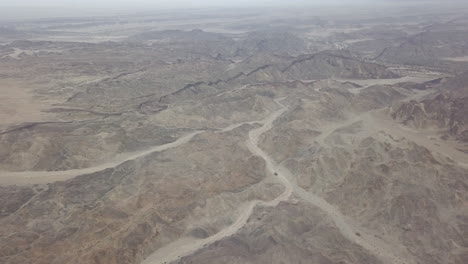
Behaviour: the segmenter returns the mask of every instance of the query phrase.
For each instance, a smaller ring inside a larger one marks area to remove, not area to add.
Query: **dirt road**
[[[146,156],[153,153],[162,151],[177,147],[190,141],[194,136],[204,132],[202,131],[196,131],[180,138],[173,142],[166,144],[153,147],[144,151],[125,153],[118,156],[112,160],[103,164],[96,166],[81,169],[77,169],[62,171],[35,171],[13,172],[0,172],[0,185],[19,185],[42,184],[58,181],[64,181],[75,177],[81,175],[93,173],[107,169],[116,167],[125,162]]]
[[[272,128],[273,122],[287,110],[284,106],[262,121],[256,122],[246,122],[244,124],[261,123],[261,127],[252,130],[249,134],[249,138],[246,143],[250,151],[255,155],[265,159],[267,172],[270,178],[276,173],[279,175],[274,177],[280,180],[285,187],[284,192],[279,196],[273,200],[267,201],[254,200],[240,207],[241,214],[234,223],[214,235],[204,239],[197,239],[184,237],[159,249],[144,260],[141,264],[159,264],[170,263],[178,260],[183,257],[188,256],[209,245],[224,238],[231,236],[239,231],[245,225],[252,214],[256,206],[275,207],[281,202],[289,199],[292,193],[292,188],[287,179],[277,172],[279,168],[271,159],[269,156],[258,147],[258,142],[261,135]],[[223,132],[239,127],[243,123],[230,126],[222,131]]]
[[[353,242],[361,246],[380,259],[385,263],[392,264],[405,264],[414,263],[406,255],[401,248],[397,248],[378,238],[366,230],[360,227],[350,219],[345,216],[336,208],[320,197],[306,191],[293,182],[295,178],[288,169],[278,164],[258,146],[261,135],[271,129],[275,120],[287,111],[287,107],[280,102],[281,98],[275,100],[281,108],[273,113],[261,122],[262,126],[249,132],[249,138],[246,143],[250,151],[255,155],[264,159],[266,164],[266,168],[270,176],[274,175],[284,185],[285,189],[283,193],[275,199],[269,202],[259,201],[254,201],[242,206],[242,212],[236,221],[231,225],[214,235],[204,239],[182,238],[164,247],[159,249],[142,262],[142,264],[161,264],[173,262],[190,255],[203,248],[215,242],[234,234],[244,226],[251,215],[256,206],[260,205],[270,207],[276,207],[281,201],[286,201],[294,194],[325,212],[338,228],[344,237]]]

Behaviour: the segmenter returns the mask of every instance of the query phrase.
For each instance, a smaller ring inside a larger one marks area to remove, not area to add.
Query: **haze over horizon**
[[[46,0],[38,2],[31,0],[19,0],[14,2],[0,1],[0,7],[114,7],[131,6],[135,7],[139,6],[154,7],[168,7],[172,8],[187,7],[214,7],[237,6],[280,6],[303,5],[353,5],[360,4],[373,5],[385,3],[387,4],[402,3],[437,3],[441,1],[429,0],[414,0],[404,1],[398,0],[394,1],[386,0],[332,0],[328,1],[318,0],[292,0],[286,2],[282,0],[267,0],[251,1],[245,0],[231,1],[209,0],[200,0],[196,1],[184,0],[158,0],[154,1],[146,0],[136,0],[132,1],[128,0],[100,0],[96,1],[88,0],[79,1],[63,0]],[[458,0],[449,0],[443,2],[465,2]]]
[[[429,0],[394,1],[384,0],[332,0],[328,1],[316,0],[292,0],[287,2],[280,0],[266,0],[252,1],[246,0],[230,1],[208,0],[191,1],[189,0],[158,0],[154,1],[146,0],[100,0],[96,1],[88,0],[79,1],[65,0],[46,0],[38,2],[31,0],[19,0],[14,2],[6,1],[0,1],[0,20],[13,20],[27,18],[61,17],[74,16],[84,16],[122,14],[144,11],[154,11],[172,9],[214,8],[242,8],[267,7],[278,8],[276,7],[321,6],[364,5],[367,7],[386,5],[403,5],[426,4],[430,3],[439,4],[439,1]],[[444,3],[455,2],[463,3],[465,1],[454,0],[444,1]]]

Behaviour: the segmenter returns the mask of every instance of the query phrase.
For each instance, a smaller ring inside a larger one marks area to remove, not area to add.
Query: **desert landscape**
[[[415,4],[409,6],[396,4],[387,6],[186,9],[142,12],[137,14],[38,18],[0,19],[0,264],[206,264],[210,263],[417,264],[468,264],[468,6],[463,4]]]

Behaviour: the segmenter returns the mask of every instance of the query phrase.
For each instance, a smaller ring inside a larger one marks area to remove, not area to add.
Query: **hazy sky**
[[[135,11],[149,11],[165,9],[182,8],[230,7],[245,7],[262,6],[273,7],[282,6],[291,7],[303,5],[317,5],[321,6],[338,5],[348,5],[365,4],[371,6],[381,4],[393,4],[397,3],[402,4],[428,2],[449,4],[453,1],[459,1],[466,2],[467,0],[0,0],[0,20],[6,20],[28,18],[74,16],[109,15],[113,13],[131,13]]]
[[[98,9],[100,14],[103,11],[110,13],[122,11],[127,12],[149,10],[183,8],[229,7],[278,6],[291,6],[317,4],[322,5],[355,3],[365,1],[375,2],[384,0],[286,0],[0,0],[0,21],[3,15],[3,18],[37,17],[52,16],[60,16],[61,12],[65,17],[72,13],[79,15],[83,13],[89,13],[90,15]]]
[[[228,6],[274,6],[283,5],[287,6],[294,5],[328,5],[332,4],[336,5],[343,4],[358,4],[362,3],[371,4],[389,3],[396,2],[402,3],[403,2],[450,2],[450,0],[366,0],[0,0],[0,7],[47,7],[95,7],[99,8],[108,7],[112,8],[121,7],[150,7],[154,8],[158,7],[165,8],[188,7],[205,7]]]
[[[225,6],[242,6],[265,5],[288,5],[311,4],[327,5],[332,4],[353,4],[365,2],[368,3],[378,3],[384,1],[396,1],[394,0],[0,0],[0,6],[19,7],[44,6],[67,7],[75,6],[82,7],[112,7],[131,6],[135,7],[139,6],[156,7],[202,7]],[[419,1],[417,0],[405,0],[408,1]]]

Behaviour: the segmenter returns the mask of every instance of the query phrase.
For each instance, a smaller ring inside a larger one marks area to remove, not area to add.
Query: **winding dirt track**
[[[372,233],[364,229],[345,216],[335,207],[322,198],[312,193],[306,191],[300,187],[295,182],[295,178],[288,169],[280,165],[275,164],[264,152],[261,156],[269,163],[273,163],[279,176],[281,176],[287,182],[287,186],[292,187],[294,193],[303,200],[319,208],[327,214],[340,231],[343,236],[362,247],[385,263],[400,264],[405,264],[414,263],[405,251],[404,249],[395,247],[371,234]],[[346,123],[349,125],[360,120],[357,118],[353,118]],[[276,102],[284,109],[288,108],[278,101]],[[334,131],[335,127],[328,132]]]
[[[127,153],[116,157],[115,159],[106,163],[91,167],[81,169],[77,169],[61,171],[36,171],[14,172],[0,172],[0,185],[19,185],[42,184],[58,181],[62,181],[70,179],[80,175],[95,173],[109,168],[113,168],[118,166],[125,162],[146,156],[153,153],[162,151],[177,147],[190,141],[195,136],[203,132],[204,131],[197,131],[181,137],[175,141],[170,143],[153,147],[144,151]]]
[[[345,238],[359,245],[384,262],[390,264],[407,264],[415,262],[407,259],[403,249],[394,247],[360,227],[342,214],[332,205],[320,197],[306,191],[294,183],[294,178],[289,170],[277,163],[262,150],[259,148],[258,143],[261,135],[271,129],[275,120],[287,111],[287,107],[280,103],[280,98],[275,101],[282,107],[273,113],[260,123],[264,124],[259,128],[252,130],[249,134],[249,138],[246,143],[250,151],[255,155],[264,159],[270,177],[276,173],[277,175],[275,178],[282,182],[285,188],[284,192],[274,200],[267,202],[255,200],[242,207],[242,212],[236,221],[231,225],[212,236],[204,239],[182,238],[164,247],[159,249],[143,261],[142,264],[161,264],[173,262],[190,255],[203,248],[215,242],[234,234],[244,226],[251,215],[256,206],[274,207],[283,201],[287,201],[293,193],[304,200],[324,211],[337,227]]]
[[[281,108],[273,113],[263,120],[240,123],[229,126],[218,132],[225,132],[230,131],[244,124],[262,124],[261,127],[251,130],[246,145],[253,154],[264,159],[268,175],[281,182],[285,188],[283,193],[272,201],[255,200],[240,206],[240,215],[234,223],[214,235],[204,239],[198,239],[187,237],[182,238],[159,249],[142,262],[142,264],[156,264],[169,263],[190,255],[203,248],[217,241],[233,235],[245,225],[252,214],[256,206],[275,207],[281,202],[286,201],[294,194],[303,200],[315,206],[326,213],[343,235],[349,240],[361,246],[380,259],[385,263],[393,264],[414,263],[413,261],[408,261],[403,249],[392,246],[368,232],[342,214],[332,205],[323,199],[299,187],[295,182],[295,178],[288,169],[277,163],[258,146],[261,135],[273,128],[273,123],[289,109],[277,99],[276,102]],[[195,136],[204,131],[197,131],[182,137],[171,143],[154,147],[144,151],[125,154],[116,158],[111,162],[88,168],[53,172],[9,172],[0,174],[0,185],[48,183],[49,182],[66,180],[80,175],[92,173],[115,167],[127,161],[143,157],[152,153],[174,148],[189,142]],[[350,124],[358,120],[350,120]]]
[[[220,240],[233,235],[245,225],[252,214],[256,206],[272,207],[276,207],[280,202],[288,200],[292,194],[292,187],[287,179],[279,174],[277,178],[284,184],[285,188],[284,192],[279,196],[273,200],[267,202],[258,200],[251,201],[245,205],[241,206],[241,214],[233,224],[222,230],[214,235],[204,239],[197,239],[185,237],[180,239],[161,248],[156,251],[144,260],[141,264],[159,264],[170,263],[178,260],[183,257],[188,256],[203,248]],[[275,112],[262,121],[256,122],[245,122],[245,124],[259,123],[264,124],[260,127],[249,132],[249,139],[246,143],[251,152],[260,157],[265,158],[266,167],[271,178],[277,170],[277,166],[258,146],[259,137],[264,133],[272,128],[272,123],[287,110],[283,108]],[[224,132],[231,130],[243,124],[233,125],[221,131]]]

